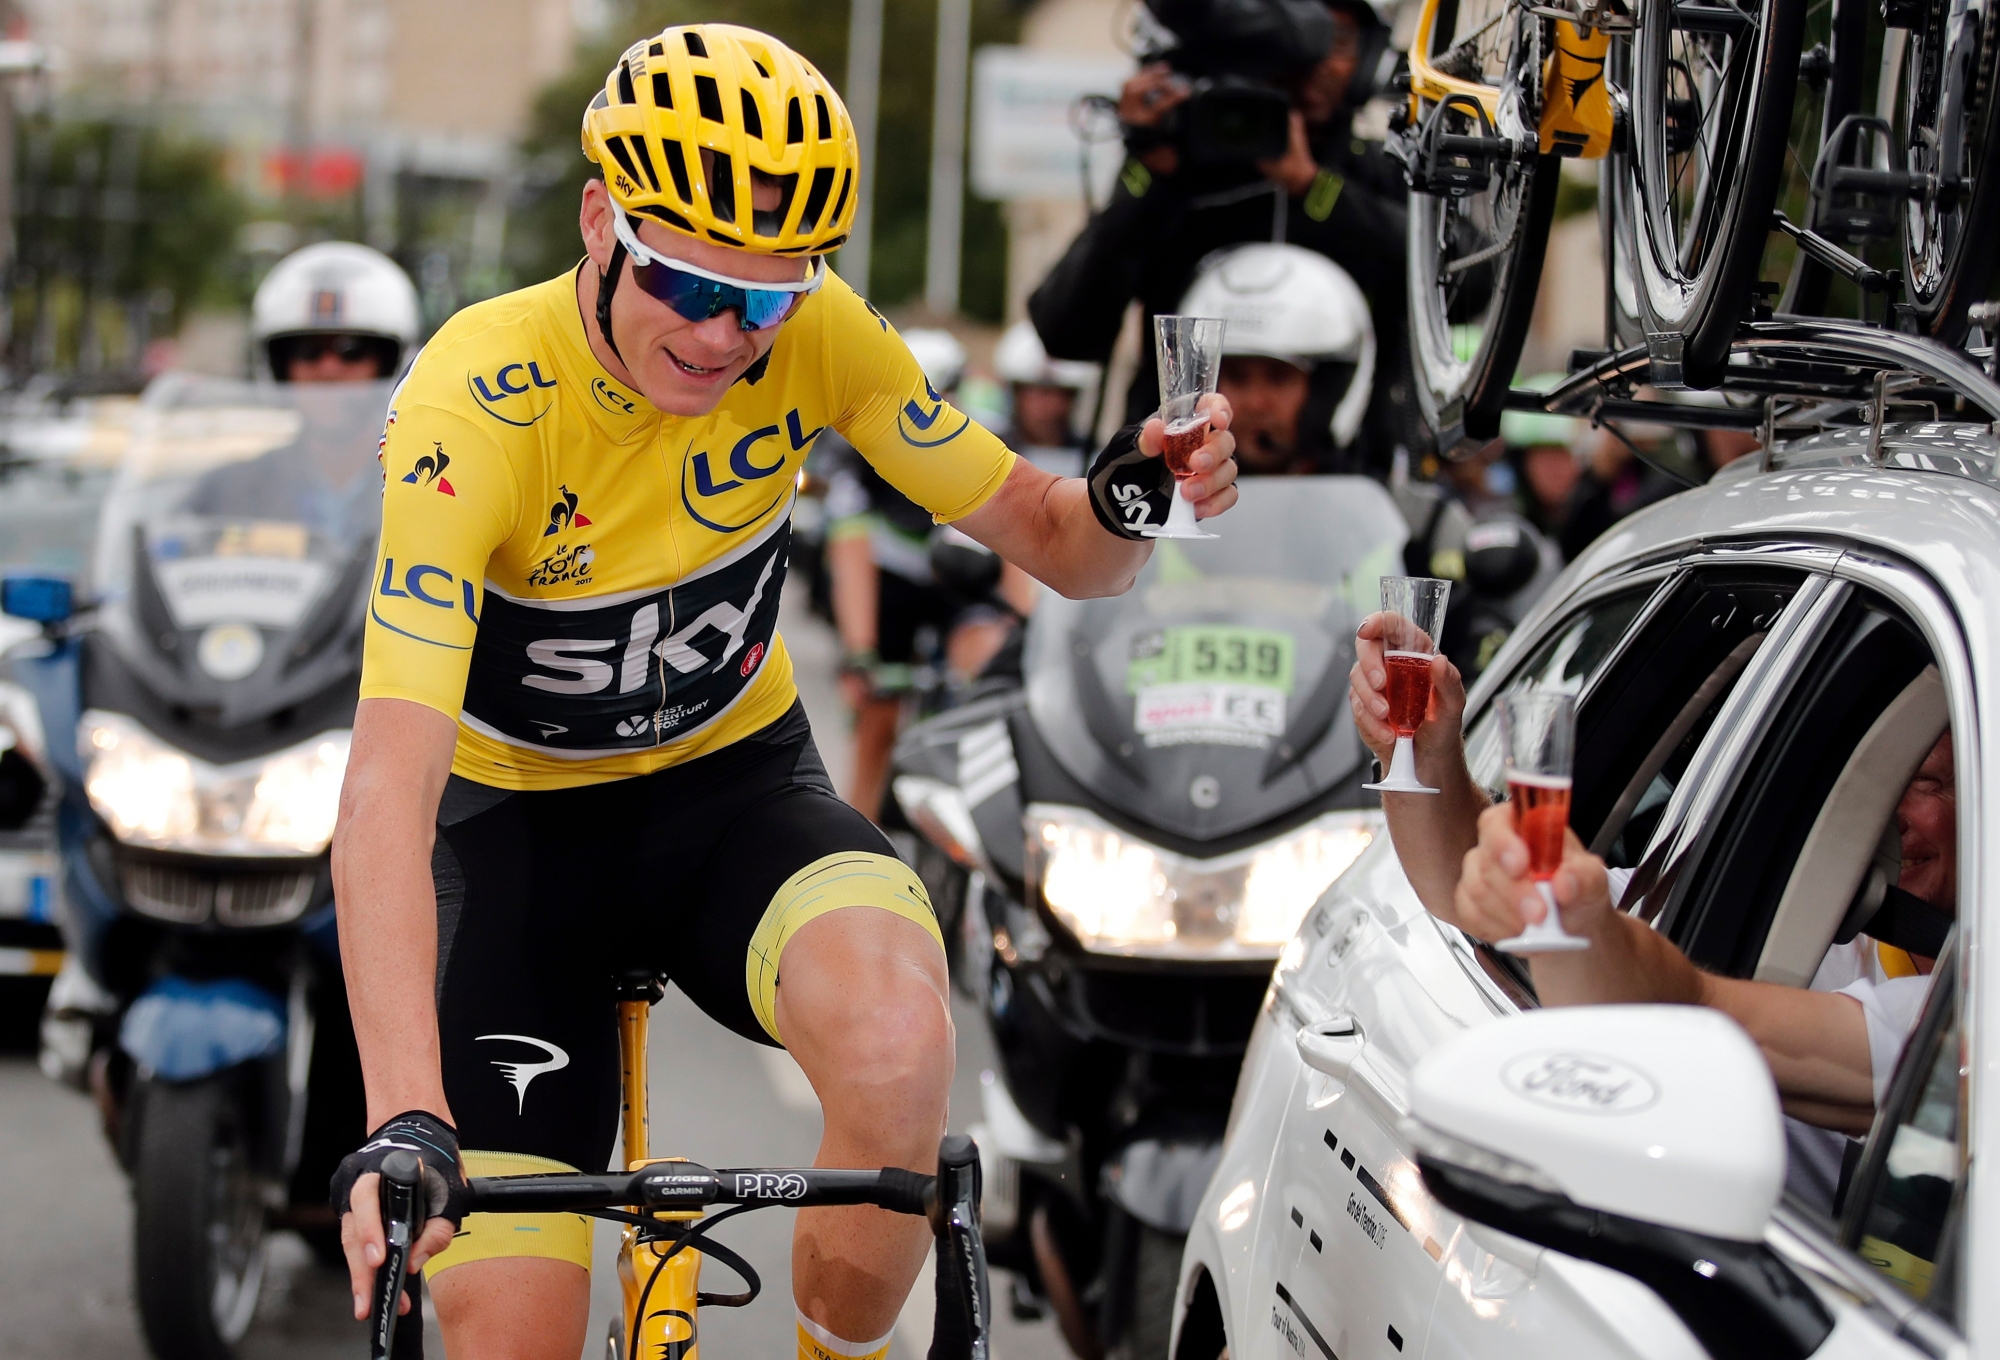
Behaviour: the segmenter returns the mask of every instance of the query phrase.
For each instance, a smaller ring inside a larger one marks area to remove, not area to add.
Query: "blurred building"
[[[289,247],[298,224],[363,238],[400,256],[420,281],[432,321],[481,291],[479,277],[498,268],[515,168],[513,149],[539,87],[565,69],[579,32],[601,16],[591,0],[14,0],[29,36],[50,55],[47,93],[65,114],[169,120],[228,146],[232,176],[254,201],[270,205],[271,222],[256,224],[246,245],[272,254]]]

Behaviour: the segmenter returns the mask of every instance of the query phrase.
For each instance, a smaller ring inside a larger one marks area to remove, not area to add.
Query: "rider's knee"
[[[949,1085],[955,1055],[955,1034],[946,999],[933,980],[920,970],[905,966],[886,969],[862,986],[831,995],[814,990],[788,1019],[790,1026],[807,1032],[825,1078],[840,1087],[857,1090],[895,1090],[915,1096],[934,1091],[939,1099]]]

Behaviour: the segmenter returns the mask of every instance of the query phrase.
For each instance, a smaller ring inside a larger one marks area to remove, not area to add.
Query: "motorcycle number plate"
[[[1261,688],[1289,696],[1294,684],[1294,636],[1284,631],[1225,625],[1179,625],[1141,634],[1135,641],[1127,675],[1127,691],[1136,695],[1145,690],[1167,685],[1214,684]]]

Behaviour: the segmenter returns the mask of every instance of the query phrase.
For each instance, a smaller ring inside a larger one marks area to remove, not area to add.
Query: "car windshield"
[[[143,552],[176,620],[184,627],[227,619],[280,628],[293,627],[356,552],[371,551],[379,523],[380,477],[377,448],[392,386],[389,382],[277,385],[172,375],[155,383],[144,398],[129,447],[104,509],[96,556],[98,593],[115,606],[131,594],[135,553]]]

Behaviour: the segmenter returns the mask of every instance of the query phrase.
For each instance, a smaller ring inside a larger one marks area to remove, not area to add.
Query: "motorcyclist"
[[[1045,470],[1061,477],[1081,474],[1092,431],[1079,428],[1090,419],[1100,371],[1097,364],[1049,358],[1031,321],[1024,319],[1008,327],[994,353],[996,376],[1008,387],[1012,415],[1003,437],[1017,452]]]
[[[369,247],[349,242],[323,242],[300,248],[275,265],[257,288],[252,305],[252,339],[275,381],[299,383],[369,381],[396,376],[418,342],[420,322],[417,293],[406,273],[391,258]]]
[[[847,801],[873,820],[880,820],[890,755],[918,666],[927,659],[920,634],[934,632],[951,678],[961,681],[977,674],[1004,642],[1013,618],[987,605],[960,600],[939,585],[931,571],[929,545],[936,528],[931,513],[902,495],[834,431],[822,436],[832,467],[827,495],[828,531],[826,553],[834,620],[843,650],[840,687],[854,717],[854,747]],[[902,335],[933,389],[946,401],[953,400],[968,362],[964,346],[947,330],[914,327]],[[1002,569],[1001,595],[1019,612],[1031,605],[1033,580],[1009,564]]]

